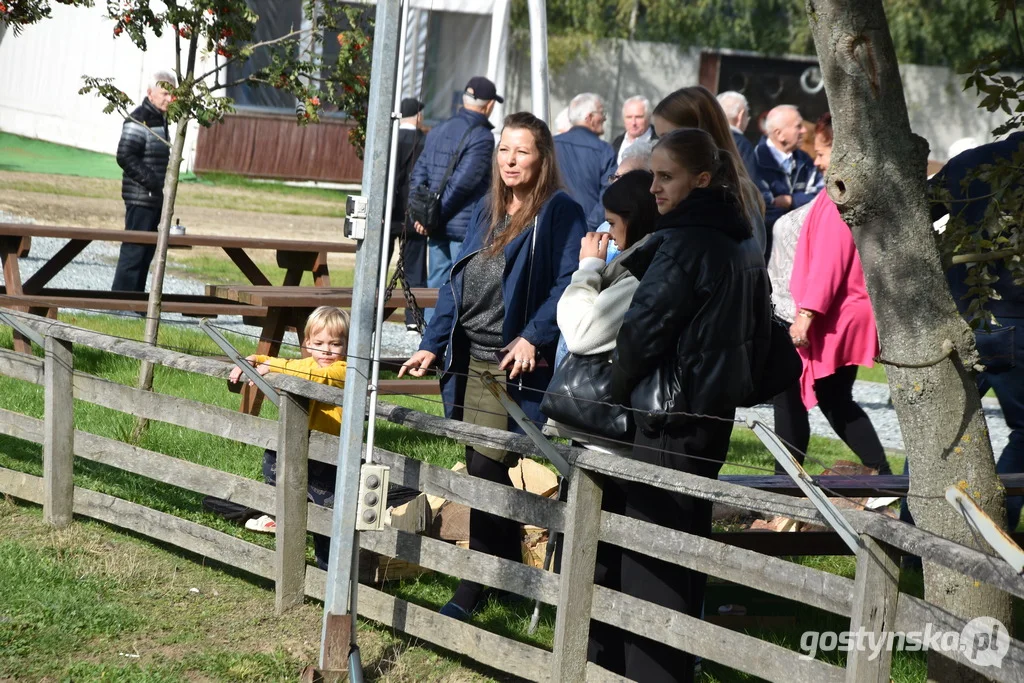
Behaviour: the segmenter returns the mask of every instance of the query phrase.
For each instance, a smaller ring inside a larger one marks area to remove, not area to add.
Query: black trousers
[[[155,245],[122,243],[111,289],[115,291],[124,291],[141,292],[145,291],[148,273],[155,251]],[[153,207],[126,205],[125,229],[152,232],[157,231],[161,212],[161,206]]]
[[[598,584],[697,618],[702,614],[706,575],[630,550],[599,543],[595,580]],[[591,621],[587,658],[603,667],[637,682],[694,681],[694,656],[662,643]],[[715,479],[728,452],[733,423],[714,420],[693,420],[655,434],[636,433],[632,457],[640,461]],[[699,536],[709,536],[711,529],[711,502],[633,482],[608,480],[604,489],[602,509]]]
[[[309,459],[307,472],[308,480],[307,499],[315,504],[333,508],[336,479],[336,466]],[[242,524],[248,519],[259,517],[262,512],[236,503],[211,496],[202,499],[203,507],[229,520]],[[313,539],[316,564],[320,569],[327,570],[328,566],[330,537],[313,533]],[[266,449],[262,461],[262,472],[266,483],[276,487],[277,454],[274,450]]]
[[[391,230],[391,243],[389,247],[389,262],[394,252],[396,239],[401,238],[401,244],[405,277],[406,281],[410,287],[421,288],[427,287],[427,238],[417,233],[411,228],[400,222],[393,222]],[[405,313],[406,324],[415,324],[415,319],[411,310],[406,308]]]
[[[472,508],[470,512],[469,541],[470,549],[517,562],[522,562],[521,527],[519,522]],[[511,487],[512,481],[509,475],[509,465],[489,458],[468,447],[466,451],[467,470],[470,475]],[[483,596],[484,585],[462,578],[451,601],[468,611],[472,611]]]
[[[852,390],[857,374],[857,366],[845,366],[832,375],[815,381],[814,388],[821,410],[837,434],[866,466],[878,470],[880,474],[890,474],[891,470],[885,457],[884,449],[870,420],[864,411],[853,399]],[[791,446],[790,450],[801,464],[804,460],[803,453],[807,452],[810,436],[808,413],[801,398],[799,382],[774,398],[775,432]],[[776,462],[776,474],[783,474],[784,470]]]
[[[337,471],[336,466],[309,459],[307,469],[308,484],[307,489],[307,499],[312,503],[333,509]],[[328,568],[330,537],[314,533],[313,537],[314,553],[316,563],[319,568],[326,571]],[[264,453],[262,468],[265,482],[276,487],[277,452],[267,448]]]

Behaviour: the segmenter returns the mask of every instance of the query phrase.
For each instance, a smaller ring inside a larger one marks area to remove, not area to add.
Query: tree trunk
[[[163,285],[166,263],[169,235],[174,209],[188,122],[188,118],[183,118],[177,124],[174,138],[171,144],[170,156],[165,177],[164,194],[155,255],[155,262],[147,309],[145,335],[144,339],[147,344],[155,345],[157,341],[162,303]],[[138,387],[143,390],[151,390],[153,382],[154,364],[148,361],[142,361],[139,374]],[[145,430],[148,420],[139,417],[131,440],[137,444]]]
[[[991,446],[972,369],[977,361],[973,333],[960,317],[948,289],[933,234],[926,197],[927,142],[911,132],[898,65],[881,0],[805,0],[832,114],[835,136],[827,188],[854,234],[877,320],[883,358],[903,366],[886,366],[892,396],[912,469],[909,505],[919,527],[968,546],[978,546],[963,517],[943,499],[946,487],[961,484],[991,517],[1005,524],[1004,493],[996,475]],[[1006,594],[931,563],[925,563],[925,599],[966,619],[986,615],[1010,625],[1010,601]],[[929,655],[929,679],[944,681],[982,680],[938,654]]]

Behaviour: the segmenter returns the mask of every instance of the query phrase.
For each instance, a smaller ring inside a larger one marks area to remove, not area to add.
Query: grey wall
[[[574,61],[558,72],[551,74],[549,85],[550,110],[552,119],[576,94],[587,91],[597,93],[605,100],[608,119],[604,136],[609,141],[622,132],[621,105],[624,100],[635,95],[643,95],[650,99],[653,105],[672,91],[698,82],[700,49],[680,48],[671,44],[613,40],[596,42],[584,59]],[[510,55],[508,79],[511,101],[506,107],[506,112],[530,110],[531,106],[528,53]]]
[[[609,119],[604,136],[610,141],[622,131],[621,104],[624,99],[637,94],[646,96],[655,104],[663,97],[678,88],[699,83],[700,48],[681,48],[672,44],[608,40],[595,43],[585,57],[574,61],[549,78],[551,119],[579,92],[592,91],[605,98]],[[961,138],[973,137],[980,143],[992,141],[991,130],[1007,118],[1000,112],[993,114],[976,107],[980,99],[972,92],[963,92],[963,77],[944,67],[904,65],[901,69],[912,130],[927,140],[931,148],[930,159],[947,161],[949,145]],[[529,53],[510,53],[508,79],[510,95],[505,109],[509,112],[530,109]]]

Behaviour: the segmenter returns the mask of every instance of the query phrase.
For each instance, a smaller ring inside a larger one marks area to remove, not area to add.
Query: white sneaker
[[[252,518],[246,521],[244,527],[253,531],[272,534],[276,533],[276,523],[274,519],[267,515],[263,515],[256,518]]]

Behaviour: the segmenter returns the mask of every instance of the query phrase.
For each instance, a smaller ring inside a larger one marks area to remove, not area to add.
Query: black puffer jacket
[[[161,112],[146,98],[140,106],[135,109],[124,123],[117,151],[117,162],[123,170],[122,197],[126,204],[153,207],[161,207],[165,173],[169,159],[169,145],[162,140],[170,140],[168,123],[165,114]]]
[[[641,280],[618,335],[613,370],[613,397],[643,412],[636,413],[637,425],[649,432],[684,420],[664,413],[680,412],[725,415],[749,397],[764,366],[770,338],[770,286],[761,252],[735,196],[723,189],[695,189],[683,202],[659,220],[658,229],[641,249],[629,255],[624,265]]]

